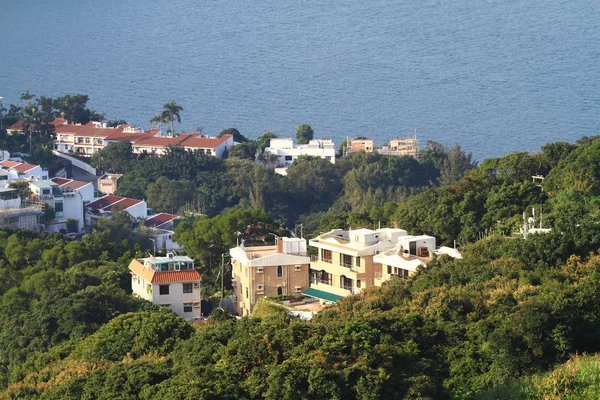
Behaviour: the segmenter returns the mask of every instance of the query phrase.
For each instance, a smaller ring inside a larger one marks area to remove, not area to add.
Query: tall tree
[[[27,90],[27,91],[21,94],[20,99],[26,101],[26,105],[28,106],[31,104],[31,100],[36,96],[34,95],[29,93],[29,90]]]
[[[302,124],[298,126],[296,133],[297,143],[300,144],[308,144],[310,140],[312,140],[314,136],[314,133],[310,125],[306,124]]]
[[[23,123],[24,127],[29,133],[29,153],[32,154],[32,134],[34,129],[38,129],[40,127],[36,127],[36,124],[40,124],[41,115],[36,105],[29,104],[24,107],[22,111]]]
[[[172,136],[175,136],[174,123],[176,119],[178,123],[182,123],[181,122],[180,112],[183,111],[183,107],[179,105],[173,100],[172,101],[164,105],[164,108],[161,114],[161,122],[166,123],[170,123],[171,127],[170,131]]]

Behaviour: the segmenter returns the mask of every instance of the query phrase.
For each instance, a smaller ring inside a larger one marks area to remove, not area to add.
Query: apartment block
[[[295,146],[292,138],[273,138],[270,142],[270,146],[265,149],[265,153],[277,156],[277,161],[276,172],[282,175],[286,175],[286,169],[293,164],[296,159],[301,156],[310,156],[323,158],[335,164],[335,147],[332,139],[318,139],[310,140],[308,144]]]
[[[309,286],[308,277],[310,259],[307,255],[306,239],[298,238],[277,238],[275,246],[267,246],[245,247],[243,244],[235,248],[230,249],[232,268],[232,277],[234,289],[234,302],[237,313],[242,316],[248,315],[252,312],[257,301],[262,297],[295,294],[302,294]]]
[[[154,257],[135,259],[130,262],[129,267],[132,278],[132,290],[134,294],[157,305],[168,307],[175,313],[183,318],[190,319],[201,317],[201,290],[200,286],[201,276],[195,268],[193,260],[186,256],[176,256],[172,253],[167,253],[167,257]]]

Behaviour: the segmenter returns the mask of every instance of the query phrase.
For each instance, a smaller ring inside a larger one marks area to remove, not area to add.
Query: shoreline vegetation
[[[173,147],[160,157],[134,156],[126,145],[111,145],[90,158],[93,166],[124,174],[118,194],[144,199],[156,210],[186,215],[174,237],[196,261],[208,295],[219,290],[220,256],[242,239],[251,244],[272,243],[272,233],[287,235],[302,228],[305,238],[335,228],[392,226],[436,237],[440,245],[458,245],[464,258],[437,257],[408,280],[397,279],[342,300],[318,313],[310,322],[292,318],[280,307],[262,307],[258,315],[238,319],[218,310],[203,324],[192,324],[132,296],[128,262],[147,253],[149,246],[133,234],[130,221],[122,215],[98,226],[78,243],[61,235],[0,231],[0,399],[112,399],[117,392],[122,399],[397,399],[405,398],[436,399],[596,399],[600,390],[598,354],[600,350],[600,137],[583,137],[574,144],[562,142],[545,144],[539,153],[519,152],[475,164],[459,145],[449,149],[432,142],[426,146],[420,159],[356,152],[340,158],[335,164],[319,158],[300,158],[280,177],[255,157],[274,134],[270,131],[252,142],[238,133],[237,144],[223,160]],[[524,218],[534,217],[538,227],[540,209],[546,234],[518,235]],[[0,146],[28,149],[27,135],[16,139],[0,131]],[[52,134],[39,132],[40,137],[51,138]],[[544,176],[541,184],[531,177]]]

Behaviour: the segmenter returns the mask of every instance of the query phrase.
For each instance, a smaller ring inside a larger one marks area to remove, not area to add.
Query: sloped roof
[[[8,160],[3,160],[5,161],[0,162],[0,165],[5,168],[14,169],[21,173],[24,173],[28,171],[37,167],[39,166],[31,164],[12,161]]]
[[[165,213],[159,213],[146,220],[146,221],[145,225],[148,227],[152,227],[159,228],[163,225],[173,221],[174,220],[180,218],[179,216],[173,214]]]
[[[130,271],[142,277],[146,281],[152,283],[165,283],[187,281],[198,281],[203,280],[197,270],[175,271],[163,271],[159,272],[146,267],[137,259],[134,259],[130,262],[129,267]]]
[[[233,136],[230,134],[226,134],[219,138],[212,138],[192,137],[187,140],[183,143],[184,147],[188,148],[208,148],[213,149],[217,147],[221,144],[227,141],[227,140]]]
[[[55,182],[57,184],[61,187],[64,187],[69,188],[73,190],[77,190],[87,185],[92,184],[89,182],[79,181],[71,179],[68,179],[56,177],[51,179],[51,181]]]
[[[107,195],[86,205],[86,208],[94,210],[108,210],[114,206],[117,205],[123,206],[126,209],[134,205],[138,204],[142,202],[142,200],[127,198],[119,196]]]
[[[8,131],[23,131],[24,129],[24,120],[19,120],[12,125],[6,130]],[[60,126],[62,126],[67,122],[65,119],[61,118],[55,118],[50,124],[54,125],[56,129]]]

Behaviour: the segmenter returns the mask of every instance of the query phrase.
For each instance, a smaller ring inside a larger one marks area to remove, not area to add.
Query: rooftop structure
[[[419,159],[420,155],[420,149],[416,135],[412,138],[402,138],[404,139],[397,138],[391,139],[388,144],[388,145],[378,150],[379,153],[385,155],[410,156]]]
[[[348,142],[349,151],[352,152],[358,151],[373,152],[374,150],[374,141],[370,139],[349,139]]]
[[[187,319],[197,318],[201,316],[200,305],[201,297],[200,288],[201,276],[195,268],[193,260],[186,256],[178,256],[168,252],[166,257],[152,257],[135,259],[130,262],[129,267],[132,277],[132,289],[134,294],[155,304],[168,307],[178,315]]]
[[[100,177],[97,182],[98,187],[97,188],[100,193],[107,195],[111,195],[115,193],[118,187],[118,182],[122,175],[123,174],[114,174],[106,174]]]
[[[107,195],[90,203],[85,206],[86,212],[86,218],[90,224],[92,219],[106,215],[117,209],[124,210],[135,219],[147,218],[147,205],[145,201],[141,200],[111,195]]]

